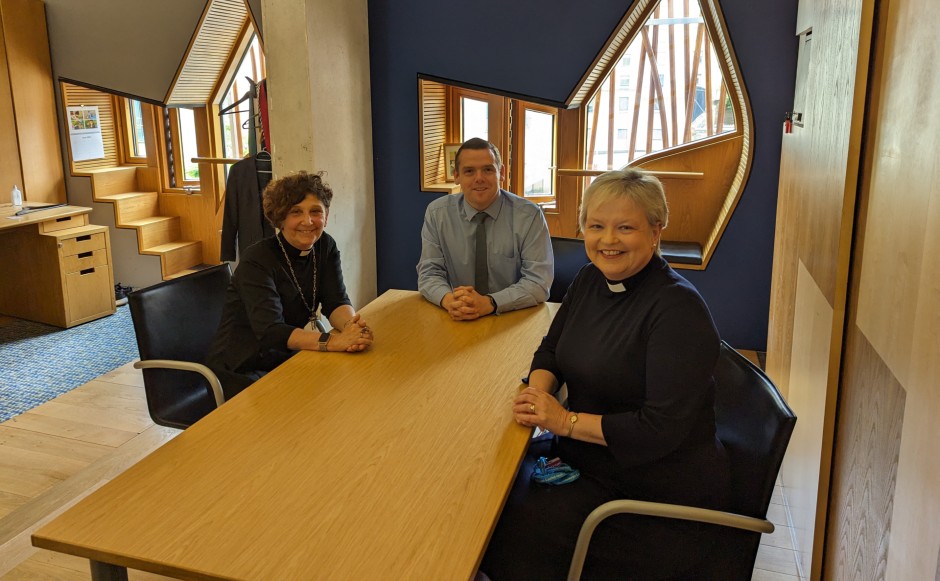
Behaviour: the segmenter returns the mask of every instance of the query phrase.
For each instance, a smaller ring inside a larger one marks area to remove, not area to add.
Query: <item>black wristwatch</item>
[[[489,299],[493,308],[493,310],[491,314],[495,315],[498,314],[497,311],[497,303],[492,295],[486,295]]]
[[[332,334],[325,332],[320,334],[318,345],[318,350],[322,352],[326,352],[328,350],[327,347],[328,342]]]

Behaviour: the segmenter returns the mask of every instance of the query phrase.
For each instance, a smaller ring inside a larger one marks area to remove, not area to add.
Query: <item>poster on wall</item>
[[[71,151],[73,161],[80,161],[104,158],[104,151],[102,135],[99,119],[99,111],[97,106],[76,106],[67,108]]]

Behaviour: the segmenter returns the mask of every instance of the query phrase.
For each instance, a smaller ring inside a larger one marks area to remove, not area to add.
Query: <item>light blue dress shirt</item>
[[[542,211],[536,204],[501,189],[497,198],[485,211],[492,219],[485,221],[488,256],[489,285],[499,313],[533,306],[547,299],[554,274],[553,269],[554,264],[549,231]],[[422,252],[417,268],[419,292],[429,301],[439,306],[444,296],[458,286],[474,286],[474,277],[476,224],[471,221],[477,211],[467,204],[462,193],[440,198],[430,203],[426,211],[422,232]]]

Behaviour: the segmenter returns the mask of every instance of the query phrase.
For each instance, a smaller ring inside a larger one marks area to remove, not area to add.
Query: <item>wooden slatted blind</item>
[[[422,104],[421,113],[422,146],[421,155],[421,167],[422,187],[444,182],[446,178],[444,165],[443,146],[446,142],[446,119],[447,91],[445,85],[427,80],[421,79],[419,82],[420,100]]]
[[[244,0],[210,0],[166,99],[167,105],[200,105],[208,103],[215,87],[225,67],[248,17]]]
[[[84,87],[63,82],[60,87],[65,107],[76,106],[98,106],[99,124],[101,129],[105,156],[100,159],[85,160],[76,162],[72,160],[71,151],[69,151],[72,175],[87,173],[92,170],[115,167],[119,165],[119,150],[117,137],[114,98],[111,94]],[[64,118],[68,119],[67,113]]]
[[[607,77],[629,43],[638,31],[637,23],[645,21],[652,7],[650,5],[653,0],[637,0],[636,4],[629,8],[623,20],[608,40],[605,50],[599,55],[593,64],[587,71],[567,101],[568,106],[577,107],[582,105],[586,99],[596,91]]]

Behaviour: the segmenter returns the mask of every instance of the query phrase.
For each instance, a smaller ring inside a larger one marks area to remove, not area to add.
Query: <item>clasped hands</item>
[[[564,435],[567,428],[566,421],[569,413],[558,401],[554,396],[545,391],[532,387],[525,387],[514,400],[512,410],[514,419],[518,424],[528,427],[539,427],[557,434]]]
[[[459,286],[454,289],[452,293],[447,293],[441,301],[441,305],[448,313],[453,320],[458,321],[473,320],[491,314],[494,310],[491,300],[488,296],[480,294],[471,286]]]
[[[374,335],[371,329],[357,312],[343,324],[343,328],[339,330],[334,329],[332,336],[328,345],[329,350],[352,352],[361,352],[371,346],[374,340]]]

